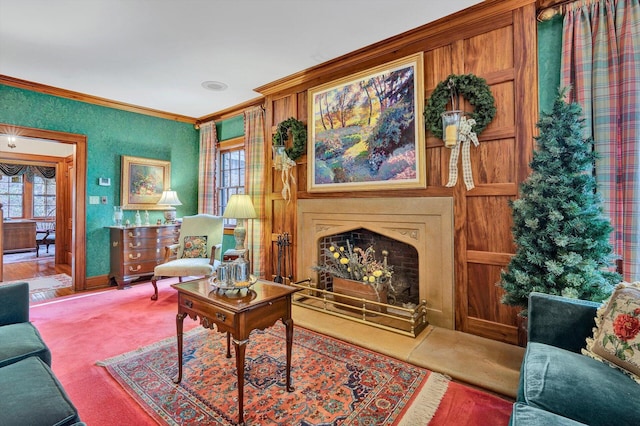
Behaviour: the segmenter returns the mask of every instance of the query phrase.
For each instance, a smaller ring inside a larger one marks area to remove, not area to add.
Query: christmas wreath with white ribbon
[[[449,166],[449,180],[446,186],[451,187],[456,186],[458,174],[457,162],[462,146],[462,157],[463,177],[467,190],[474,189],[474,185],[470,159],[470,144],[479,145],[478,136],[489,124],[493,119],[496,113],[495,100],[485,79],[476,76],[472,74],[461,75],[451,74],[437,85],[426,104],[424,114],[426,128],[436,137],[443,139],[442,114],[446,112],[446,106],[451,100],[452,108],[461,94],[474,108],[473,112],[468,114],[471,118],[462,117],[459,124],[458,133],[458,142],[452,150]]]
[[[273,146],[284,146],[285,142],[288,138],[289,131],[291,131],[293,142],[293,146],[285,149],[280,155],[280,158],[275,159],[274,165],[275,169],[281,171],[281,177],[283,184],[282,195],[285,200],[290,201],[291,196],[290,181],[295,185],[295,179],[290,170],[296,166],[296,161],[306,150],[307,131],[305,125],[300,121],[291,117],[279,123],[275,133],[272,138]]]

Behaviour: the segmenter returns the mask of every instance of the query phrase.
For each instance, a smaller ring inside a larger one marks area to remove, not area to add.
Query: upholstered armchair
[[[156,266],[151,281],[154,288],[154,293],[150,299],[157,300],[158,294],[157,283],[159,279],[170,277],[179,277],[179,281],[182,282],[182,278],[187,276],[208,277],[212,275],[220,263],[222,251],[223,229],[223,218],[206,214],[200,214],[192,216],[184,216],[180,230],[178,243],[165,247],[164,262]]]

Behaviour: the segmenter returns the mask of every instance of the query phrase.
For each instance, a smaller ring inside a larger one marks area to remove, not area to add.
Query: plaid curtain
[[[215,123],[210,121],[200,125],[199,171],[198,202],[198,213],[217,215],[217,199],[216,176],[217,148],[217,136]]]
[[[265,273],[265,263],[263,254],[265,250],[262,237],[262,221],[264,217],[265,183],[264,179],[265,151],[265,125],[264,110],[260,107],[255,107],[244,112],[245,162],[245,193],[251,196],[257,215],[256,219],[248,220],[246,224],[248,244],[252,261],[253,274],[258,277],[263,277]]]
[[[564,7],[562,68],[561,83],[563,87],[572,87],[569,100],[577,102],[582,106],[586,120],[585,136],[593,138],[595,150],[600,156],[596,163],[595,173],[599,191],[603,197],[605,211],[610,217],[614,230],[611,241],[616,255],[621,258],[623,277],[630,282],[640,278],[640,55],[640,11],[639,0],[581,0]]]

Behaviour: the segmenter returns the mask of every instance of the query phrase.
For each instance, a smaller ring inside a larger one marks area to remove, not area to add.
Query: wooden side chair
[[[55,245],[55,222],[45,221],[43,222],[36,222],[36,256],[39,257],[39,251],[40,247],[44,245],[46,248],[46,253],[49,253],[49,245]]]

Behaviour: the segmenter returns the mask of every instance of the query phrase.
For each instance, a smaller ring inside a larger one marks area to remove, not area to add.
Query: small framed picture
[[[171,165],[170,161],[166,161],[144,158],[128,156],[122,156],[121,202],[123,209],[132,210],[163,210],[167,206],[158,206],[157,203],[159,201],[163,191],[170,188]]]

